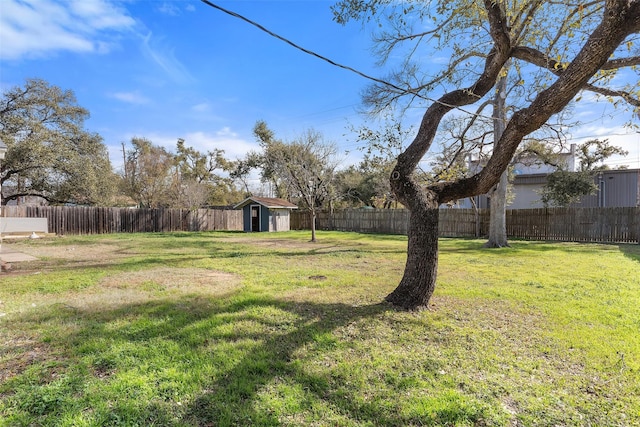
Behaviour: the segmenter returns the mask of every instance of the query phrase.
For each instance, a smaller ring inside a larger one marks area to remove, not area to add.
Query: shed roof
[[[294,204],[283,199],[277,198],[253,197],[249,197],[233,207],[236,209],[241,208],[251,203],[256,203],[264,206],[270,209],[298,209],[297,205]]]

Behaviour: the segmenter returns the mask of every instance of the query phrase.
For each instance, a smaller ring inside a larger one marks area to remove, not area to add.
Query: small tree
[[[563,170],[559,170],[548,175],[547,180],[541,192],[541,200],[545,206],[554,206],[565,207],[580,200],[583,196],[587,195],[596,194],[598,187],[595,185],[592,173],[586,171],[572,172]]]
[[[541,200],[545,206],[556,206],[565,207],[573,203],[578,203],[583,196],[596,194],[598,188],[594,181],[595,174],[599,171],[608,169],[602,162],[614,155],[627,155],[628,152],[617,146],[612,146],[607,139],[603,140],[593,139],[579,145],[577,151],[577,157],[580,162],[580,171],[576,172],[567,171],[562,168],[547,176],[547,181],[541,192]]]
[[[336,156],[336,147],[332,144],[325,143],[322,134],[313,130],[309,130],[300,137],[289,143],[278,141],[271,139],[263,154],[263,175],[278,183],[279,190],[297,200],[309,211],[311,217],[312,233],[311,241],[316,242],[316,219],[318,210],[328,201],[332,198],[333,188],[333,176],[338,163]],[[267,129],[265,125],[262,129]]]

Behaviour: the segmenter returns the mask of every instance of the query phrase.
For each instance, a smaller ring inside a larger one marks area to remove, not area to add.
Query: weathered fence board
[[[43,218],[48,218],[49,232],[60,235],[97,234],[128,232],[160,232],[183,231],[243,230],[242,217],[242,211],[225,209],[201,209],[197,210],[179,209],[144,209],[97,207],[42,206],[3,206],[2,211],[4,217]]]
[[[619,207],[617,208],[551,208],[507,210],[507,237],[515,239],[615,243],[640,243],[640,207]],[[325,212],[318,214],[316,226],[320,230],[333,230],[372,233],[407,234],[409,215],[408,210],[360,209],[335,211],[331,213]],[[489,211],[485,209],[441,209],[439,219],[439,232],[442,237],[486,237],[489,226]],[[310,219],[305,211],[291,213],[291,229],[310,229]]]

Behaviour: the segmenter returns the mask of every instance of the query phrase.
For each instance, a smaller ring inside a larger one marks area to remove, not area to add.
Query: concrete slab
[[[21,262],[26,261],[33,261],[38,259],[32,256],[15,250],[3,243],[0,249],[0,260],[9,263]]]

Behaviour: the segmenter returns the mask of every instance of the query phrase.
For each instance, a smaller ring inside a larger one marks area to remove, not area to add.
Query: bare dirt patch
[[[44,242],[38,242],[41,244],[21,247],[20,250],[33,256],[54,259],[81,260],[94,259],[98,258],[109,259],[119,258],[132,255],[132,253],[128,253],[120,246],[104,243],[81,245],[57,246],[49,245]]]
[[[47,345],[25,335],[17,335],[15,336],[0,336],[0,383],[1,383],[21,373],[28,368],[31,364],[42,362],[46,360],[51,360],[55,357]]]
[[[62,268],[76,268],[109,266],[120,260],[137,254],[134,248],[123,247],[122,242],[116,244],[104,243],[73,245],[54,245],[55,239],[42,239],[35,243],[25,244],[21,242],[11,246],[12,249],[37,258],[37,260],[25,262],[14,262],[10,270],[2,273],[8,275],[20,275],[53,271]]]

